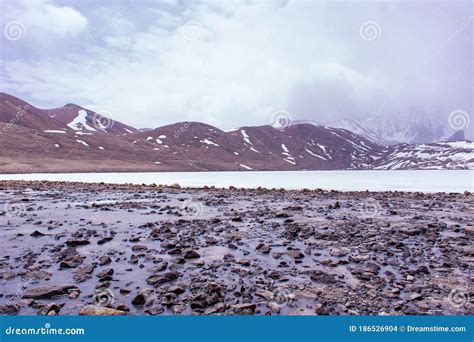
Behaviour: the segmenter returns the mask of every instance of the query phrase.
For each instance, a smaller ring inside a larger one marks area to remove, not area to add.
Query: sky
[[[120,0],[116,1],[2,0],[0,6],[1,41],[0,46],[0,91],[15,95],[41,108],[52,108],[74,103],[96,111],[110,113],[114,119],[136,127],[156,127],[180,121],[201,121],[225,130],[248,125],[271,124],[280,114],[295,120],[312,120],[325,123],[347,118],[359,118],[374,115],[389,117],[408,115],[443,118],[456,111],[472,117],[473,103],[472,51],[474,15],[472,1],[288,1],[280,0],[240,1]]]

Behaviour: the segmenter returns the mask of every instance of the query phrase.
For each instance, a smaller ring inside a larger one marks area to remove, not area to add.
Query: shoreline
[[[348,171],[341,170],[337,171],[283,171],[213,172],[153,172],[131,173],[82,173],[22,174],[0,175],[0,180],[53,181],[66,181],[90,183],[125,184],[179,184],[183,187],[198,188],[210,187],[227,188],[231,186],[239,188],[255,188],[262,187],[270,189],[283,187],[288,190],[296,190],[305,188],[344,191],[401,191],[430,193],[445,192],[453,192],[462,193],[466,191],[474,192],[474,170],[406,170],[402,172],[395,170]]]

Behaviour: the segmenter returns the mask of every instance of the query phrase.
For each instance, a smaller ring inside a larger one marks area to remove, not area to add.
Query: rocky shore
[[[249,315],[434,315],[473,314],[474,196],[468,193],[346,192],[312,190],[184,188],[178,186],[149,186],[43,182],[0,181],[0,314],[7,315]]]

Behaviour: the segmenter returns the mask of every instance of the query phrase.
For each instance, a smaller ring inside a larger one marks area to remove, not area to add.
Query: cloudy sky
[[[472,52],[474,16],[471,2],[377,1],[239,1],[122,0],[118,1],[2,0],[0,6],[2,34],[1,39],[0,90],[20,97],[41,108],[58,107],[72,102],[94,110],[112,113],[114,118],[137,127],[154,127],[179,121],[201,121],[226,129],[247,125],[270,124],[275,112],[286,111],[292,118],[330,122],[338,119],[374,115],[395,116],[413,114],[444,118],[455,109],[473,114]]]

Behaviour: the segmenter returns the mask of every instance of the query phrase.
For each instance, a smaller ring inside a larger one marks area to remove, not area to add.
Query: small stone
[[[18,305],[14,304],[7,304],[5,305],[0,305],[0,315],[13,315],[17,314],[20,310],[20,308]]]
[[[265,290],[261,291],[259,291],[255,292],[255,296],[256,295],[263,298],[267,300],[273,300],[274,296],[274,295],[271,291]]]
[[[73,247],[85,245],[90,244],[90,242],[91,241],[83,239],[85,240],[68,240],[66,243],[67,246]]]
[[[36,230],[34,232],[29,235],[36,238],[45,236],[47,235],[43,233]]]
[[[110,316],[125,315],[128,313],[127,312],[110,308],[103,307],[101,306],[87,305],[81,309],[79,314],[81,315],[90,316]]]
[[[194,250],[190,249],[192,250],[186,250],[183,255],[184,258],[187,259],[191,259],[200,258],[200,254]]]
[[[153,275],[147,278],[147,280],[146,280],[148,284],[153,286],[156,287],[165,283],[170,282],[177,279],[181,274],[178,272],[169,272],[159,275]]]
[[[143,306],[146,300],[146,298],[144,294],[140,293],[132,299],[132,304],[135,306]]]
[[[73,285],[47,285],[29,289],[23,294],[22,298],[41,299],[46,298],[50,298],[67,294],[71,291],[79,291],[79,288]]]

